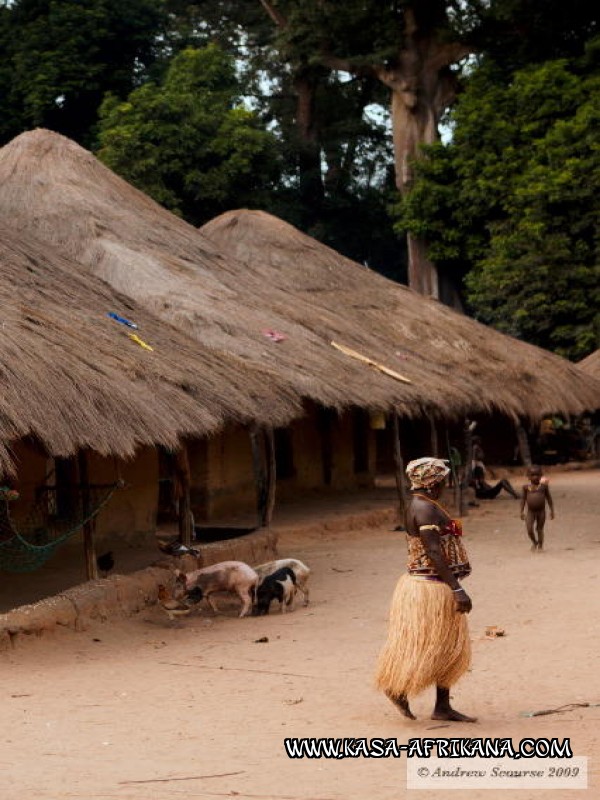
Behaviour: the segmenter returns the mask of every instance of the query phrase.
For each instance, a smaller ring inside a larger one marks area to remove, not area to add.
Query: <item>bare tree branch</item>
[[[442,44],[438,42],[433,49],[432,54],[428,61],[432,69],[440,70],[458,62],[469,55],[475,52],[475,48],[471,45],[460,42],[450,42],[446,44]]]
[[[281,12],[276,8],[273,5],[269,0],[259,0],[260,4],[262,5],[266,12],[277,26],[283,29],[283,28],[287,27],[287,20]]]
[[[325,51],[321,51],[319,58],[323,65],[337,71],[343,71],[358,77],[378,77],[377,67],[370,65],[364,65],[356,66],[348,59],[341,58]]]

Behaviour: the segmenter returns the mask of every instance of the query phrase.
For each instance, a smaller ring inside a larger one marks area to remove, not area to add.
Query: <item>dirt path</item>
[[[374,663],[384,637],[389,599],[404,562],[403,535],[383,528],[281,540],[280,553],[303,558],[313,567],[311,605],[288,614],[237,620],[233,604],[223,606],[231,616],[211,617],[204,611],[172,629],[157,609],[83,633],[65,632],[55,639],[39,640],[0,658],[3,715],[0,781],[1,799],[118,798],[122,800],[165,800],[230,797],[282,800],[394,800],[405,797],[405,760],[289,760],[283,750],[283,737],[397,737],[401,742],[417,736],[570,737],[574,755],[589,755],[591,776],[589,792],[512,791],[511,799],[600,797],[600,781],[597,774],[600,706],[531,719],[521,713],[579,702],[600,703],[597,685],[598,656],[600,472],[588,471],[551,476],[558,518],[547,527],[547,552],[531,554],[515,500],[502,497],[474,511],[465,521],[474,572],[467,582],[475,604],[470,619],[474,650],[473,669],[455,690],[456,707],[481,719],[467,731],[455,723],[440,731],[428,717],[433,699],[429,693],[413,702],[418,721],[406,722],[370,685]],[[501,625],[507,636],[490,641],[483,636],[487,625]],[[478,790],[460,795],[488,800],[508,794]],[[441,797],[440,793],[419,792],[416,798]]]

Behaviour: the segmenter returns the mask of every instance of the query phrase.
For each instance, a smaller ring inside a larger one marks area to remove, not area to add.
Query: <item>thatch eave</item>
[[[0,225],[0,301],[2,308],[2,335],[0,339],[0,471],[13,470],[11,447],[15,440],[30,437],[40,442],[50,455],[70,456],[82,448],[90,448],[101,454],[130,458],[139,446],[160,444],[174,449],[183,437],[215,434],[228,420],[241,423],[284,424],[302,411],[294,393],[267,371],[251,370],[239,359],[211,350],[152,315],[92,275],[80,276],[80,269],[48,246]],[[115,312],[139,324],[135,331],[108,318],[107,312]],[[147,351],[127,334],[133,333],[154,348]]]
[[[208,347],[238,358],[242,363],[271,375],[296,395],[340,410],[352,405],[373,409],[395,409],[411,417],[427,412],[443,417],[498,410],[511,416],[536,416],[550,409],[576,413],[589,405],[590,389],[584,377],[568,388],[563,367],[554,366],[547,375],[534,364],[540,353],[521,350],[511,357],[510,348],[527,347],[471,321],[342,257],[279,220],[257,212],[233,212],[204,227],[214,241],[171,214],[114,174],[83,148],[56,133],[40,130],[23,134],[0,150],[0,213],[15,230],[40,237],[80,265],[82,273],[94,273],[153,314],[178,327]],[[411,379],[409,384],[399,382],[333,349],[332,339]],[[265,335],[269,330],[286,337],[277,343]],[[216,241],[218,225],[232,241]],[[244,225],[252,234],[239,235]]]
[[[281,220],[263,212],[242,209],[225,213],[202,227],[201,231],[225,252],[243,263],[256,283],[269,278],[279,289],[291,295],[295,308],[303,301],[310,302],[322,318],[337,308],[345,308],[346,339],[357,331],[356,348],[412,377],[416,363],[425,368],[427,375],[418,380],[449,388],[448,401],[442,411],[442,415],[458,417],[468,411],[499,411],[509,416],[534,420],[549,412],[579,413],[596,408],[600,404],[598,383],[582,377],[575,365],[553,354],[503,334],[479,323],[430,298],[423,297],[349,260]],[[401,367],[389,357],[391,350],[403,360]],[[462,386],[464,403],[458,396],[457,382]],[[439,416],[439,407],[431,412]]]

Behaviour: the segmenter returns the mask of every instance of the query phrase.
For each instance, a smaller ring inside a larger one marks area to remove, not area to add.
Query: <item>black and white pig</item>
[[[269,613],[271,602],[276,599],[280,602],[280,609],[283,614],[292,605],[296,591],[296,578],[293,570],[288,567],[284,567],[263,578],[259,586],[257,592],[256,615],[265,615]]]
[[[259,576],[259,585],[265,577],[280,569],[287,567],[291,569],[294,573],[296,581],[296,589],[303,593],[305,607],[309,602],[309,590],[307,584],[311,571],[309,567],[300,560],[291,558],[284,559],[279,559],[261,564],[253,568]]]

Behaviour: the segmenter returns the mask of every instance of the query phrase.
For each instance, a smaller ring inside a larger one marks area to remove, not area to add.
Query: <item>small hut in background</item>
[[[590,456],[600,461],[600,395],[595,410],[585,421],[583,425],[584,431],[584,436],[587,437],[587,445]],[[578,363],[578,367],[593,378],[600,383],[600,349],[598,349]]]
[[[86,150],[58,134],[39,130],[21,135],[0,150],[0,214],[16,230],[39,237],[76,262],[82,271],[98,276],[160,318],[171,323],[208,347],[241,359],[248,367],[271,374],[303,404],[304,416],[288,426],[275,426],[268,433],[268,462],[276,463],[282,495],[330,486],[350,488],[372,483],[375,473],[374,430],[388,414],[395,432],[398,414],[406,421],[426,419],[431,447],[435,447],[436,422],[461,419],[467,414],[501,413],[510,418],[537,417],[548,409],[577,413],[596,402],[596,393],[586,376],[564,360],[496,332],[353,263],[273,217],[259,212],[237,212],[222,216],[199,232],[115,175]],[[197,519],[216,517],[253,504],[254,485],[251,464],[257,463],[257,434],[249,438],[242,425],[230,424],[219,436],[190,448],[191,504]]]
[[[0,570],[25,571],[39,567],[63,544],[84,540],[88,578],[95,573],[95,548],[128,538],[138,540],[155,534],[159,487],[159,449],[172,452],[181,463],[182,442],[216,435],[228,421],[240,425],[284,425],[301,410],[295,396],[272,375],[257,368],[249,369],[240,359],[212,351],[151,314],[92,275],[82,275],[77,265],[22,232],[16,233],[0,222],[0,300],[2,307],[0,425]]]

